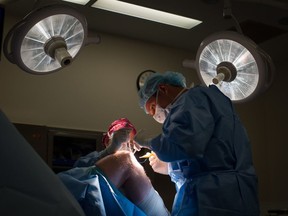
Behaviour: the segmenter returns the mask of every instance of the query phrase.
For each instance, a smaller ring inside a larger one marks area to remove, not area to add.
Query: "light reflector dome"
[[[4,54],[11,62],[17,64],[22,69],[27,72],[37,74],[44,74],[56,71],[63,67],[69,65],[79,52],[81,48],[85,44],[87,32],[87,23],[85,17],[72,8],[67,6],[57,5],[47,6],[36,10],[32,12],[12,28],[6,37],[4,43]],[[10,47],[8,49],[8,43],[11,39]]]
[[[242,102],[252,98],[269,87],[272,81],[274,71],[274,66],[269,56],[256,45],[253,41],[238,33],[230,31],[226,31],[224,32],[219,32],[208,37],[202,42],[197,52],[196,61],[196,69],[201,80],[205,85],[216,84],[222,92],[234,102]]]
[[[30,68],[36,72],[46,72],[58,69],[62,66],[68,65],[70,61],[74,58],[79,51],[84,41],[84,27],[79,20],[72,16],[67,14],[59,14],[50,16],[40,21],[33,26],[27,33],[23,39],[21,45],[20,53],[20,57],[23,63],[26,67]],[[49,42],[61,44],[60,43],[61,38],[63,43],[63,47],[67,49],[68,55],[63,59],[59,55],[60,59],[57,59],[57,55],[49,54],[49,49],[54,49],[46,47],[49,46],[56,46],[52,44],[50,45]]]

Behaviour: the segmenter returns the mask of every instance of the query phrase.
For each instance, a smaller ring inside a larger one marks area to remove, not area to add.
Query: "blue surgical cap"
[[[140,89],[138,93],[140,99],[139,103],[141,108],[147,113],[145,106],[146,102],[148,101],[150,97],[154,95],[157,91],[159,84],[167,84],[186,88],[186,80],[184,76],[180,73],[168,71],[164,73],[162,73],[156,72],[149,76],[142,87]]]

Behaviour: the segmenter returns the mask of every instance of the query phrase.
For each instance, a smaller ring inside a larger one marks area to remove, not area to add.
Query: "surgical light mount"
[[[212,82],[215,84],[217,84],[222,81],[230,82],[234,80],[235,79],[237,74],[237,70],[235,66],[230,62],[226,61],[222,61],[224,62],[219,63],[216,68],[217,75],[212,79]]]
[[[50,5],[36,9],[30,13],[22,20],[14,25],[5,38],[3,47],[3,51],[7,59],[12,63],[16,64],[23,70],[29,73],[36,74],[48,74],[59,70],[71,64],[83,46],[92,43],[96,44],[100,42],[100,39],[97,35],[92,38],[87,38],[87,25],[86,18],[70,6],[57,4],[55,5]]]
[[[44,48],[45,53],[52,58],[57,60],[59,62],[62,67],[70,64],[72,60],[72,56],[70,54],[67,50],[67,46],[65,41],[62,37],[58,36],[53,36],[45,43]]]

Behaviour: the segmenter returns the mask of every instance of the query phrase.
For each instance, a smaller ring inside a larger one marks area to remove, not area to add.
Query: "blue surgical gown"
[[[87,216],[115,216],[113,215],[122,216],[145,216],[146,214],[136,206],[121,193],[105,176],[100,169],[95,166],[95,162],[99,159],[99,152],[92,152],[86,156],[81,158],[75,163],[75,167],[67,171],[62,172],[57,174],[62,181],[79,203]]]
[[[207,216],[259,216],[259,210],[257,182],[257,177],[253,165],[251,148],[249,140],[245,130],[235,112],[231,102],[216,86],[202,87],[204,86],[198,86],[190,89],[179,97],[170,108],[169,114],[163,125],[163,133],[151,140],[151,147],[160,159],[169,163],[169,173],[171,180],[175,182],[177,192],[175,197],[172,211],[172,215]]]

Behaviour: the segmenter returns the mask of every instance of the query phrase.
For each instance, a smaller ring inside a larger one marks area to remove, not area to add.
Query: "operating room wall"
[[[152,135],[160,132],[161,126],[139,108],[136,87],[136,79],[140,72],[147,69],[163,72],[169,70],[181,72],[188,79],[188,86],[193,82],[198,85],[199,81],[195,70],[182,67],[182,60],[186,58],[194,58],[195,54],[187,51],[112,35],[99,33],[101,37],[101,43],[87,46],[82,49],[71,65],[55,73],[37,76],[26,73],[10,62],[3,56],[0,62],[0,107],[9,118],[14,122],[68,128],[101,131],[105,131],[111,121],[121,117],[127,117],[135,124],[138,129],[143,128],[148,130]],[[250,136],[252,145],[255,165],[259,180],[260,200],[263,216],[268,208],[288,208],[288,177],[287,172],[288,168],[287,125],[288,119],[287,90],[285,86],[287,78],[287,55],[283,54],[282,58],[276,57],[277,52],[288,48],[286,35],[263,45],[266,50],[272,53],[277,67],[277,76],[270,89],[252,101],[242,104],[237,104],[236,108]],[[6,16],[4,29],[6,33],[18,19]]]
[[[272,84],[270,88],[260,96],[249,102],[236,105],[237,110],[248,131],[253,148],[254,161],[259,179],[260,198],[262,211],[266,213],[267,209],[288,208],[288,149],[287,132],[288,134],[288,106],[287,102],[288,96],[287,82],[288,76],[287,70],[288,66],[287,49],[288,51],[288,35],[287,33],[264,43],[260,45],[271,57],[275,65],[275,76]]]

